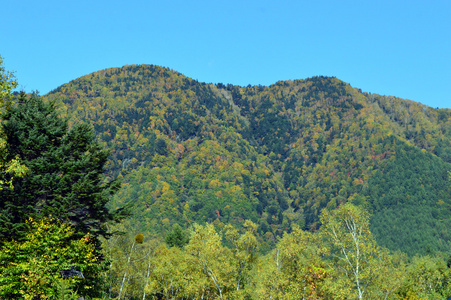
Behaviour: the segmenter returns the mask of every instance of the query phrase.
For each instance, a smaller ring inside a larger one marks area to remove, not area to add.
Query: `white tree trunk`
[[[120,300],[122,295],[122,293],[124,286],[125,281],[127,277],[127,267],[126,265],[126,270],[125,270],[123,278],[120,289],[118,299]],[[127,261],[127,266],[128,264],[129,265],[132,253],[135,245],[135,241],[133,241],[133,242]]]

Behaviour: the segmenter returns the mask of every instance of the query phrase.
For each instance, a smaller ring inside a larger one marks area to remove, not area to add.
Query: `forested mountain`
[[[435,109],[412,101],[365,93],[333,77],[316,77],[303,80],[281,81],[269,86],[241,86],[201,83],[169,69],[151,65],[132,65],[99,71],[77,79],[59,87],[45,96],[46,100],[56,102],[62,115],[70,118],[72,124],[81,121],[92,124],[100,141],[113,152],[107,165],[108,181],[118,176],[123,179],[123,187],[115,197],[112,206],[117,207],[130,202],[134,204],[133,227],[149,234],[166,234],[176,222],[185,228],[196,222],[212,222],[219,227],[228,222],[237,225],[248,219],[257,223],[263,251],[273,247],[277,237],[296,223],[305,229],[316,230],[321,226],[320,213],[323,208],[333,209],[347,202],[362,206],[372,212],[371,229],[380,244],[392,250],[401,250],[411,255],[450,250],[451,244],[451,186],[447,179],[451,167],[451,109]]]

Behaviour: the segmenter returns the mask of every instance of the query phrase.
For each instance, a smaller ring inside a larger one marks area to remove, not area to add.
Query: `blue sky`
[[[0,53],[8,70],[14,70],[22,89],[27,91],[38,90],[43,94],[61,85],[86,74],[110,67],[120,67],[126,64],[154,64],[168,67],[200,81],[229,83],[241,85],[256,84],[269,85],[281,80],[302,79],[318,75],[334,76],[364,91],[409,99],[434,107],[451,108],[451,1],[396,1],[348,1],[304,0],[292,1],[234,1],[161,0],[157,1],[102,1],[44,1],[3,1],[1,12]]]

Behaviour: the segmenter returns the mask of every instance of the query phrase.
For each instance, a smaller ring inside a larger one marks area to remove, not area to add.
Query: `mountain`
[[[131,65],[94,72],[63,85],[44,96],[47,100],[56,102],[62,115],[70,118],[72,124],[81,121],[91,123],[104,146],[112,149],[106,176],[123,178],[123,188],[113,200],[112,207],[133,201],[135,209],[132,223],[141,231],[164,234],[176,223],[186,227],[196,222],[210,221],[221,227],[225,223],[241,224],[244,219],[250,219],[259,224],[259,233],[268,249],[294,223],[313,231],[320,227],[319,214],[323,208],[333,209],[346,202],[364,206],[372,212],[371,229],[380,244],[392,250],[401,250],[411,255],[450,250],[451,243],[451,185],[447,177],[451,167],[451,109],[435,109],[412,101],[363,92],[333,77],[315,77],[303,80],[280,81],[270,86],[241,86],[202,83],[169,69],[151,65]]]

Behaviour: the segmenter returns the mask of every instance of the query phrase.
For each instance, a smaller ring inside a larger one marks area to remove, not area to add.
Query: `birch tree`
[[[246,287],[249,276],[249,272],[256,261],[257,256],[258,244],[257,239],[255,235],[257,230],[258,225],[249,220],[244,221],[245,233],[240,234],[236,228],[229,224],[225,225],[225,237],[232,245],[232,251],[234,258],[237,276],[236,279],[236,291],[239,293]]]
[[[189,283],[188,276],[189,275],[187,261],[184,252],[177,247],[172,247],[168,249],[165,245],[162,245],[157,248],[150,267],[148,280],[145,289],[145,293],[156,298],[158,296],[164,299],[182,299],[187,293]]]
[[[222,238],[216,231],[213,224],[207,224],[204,226],[195,224],[190,237],[190,241],[186,247],[186,253],[191,256],[195,264],[199,266],[214,288],[217,298],[221,299],[227,299],[227,293],[234,290],[234,281],[236,274],[233,261],[234,259],[231,252],[228,248],[222,246]]]
[[[346,204],[333,211],[323,211],[321,218],[323,226],[324,241],[326,246],[325,251],[326,256],[330,259],[331,265],[334,272],[333,276],[329,277],[327,288],[332,295],[337,299],[355,299],[372,299],[372,290],[377,289],[376,282],[379,282],[380,271],[384,266],[384,253],[380,247],[378,247],[369,229],[369,213],[363,209],[350,204]]]
[[[323,299],[321,290],[324,280],[327,275],[327,271],[320,255],[321,249],[318,245],[314,234],[305,231],[294,225],[292,233],[285,233],[283,237],[279,242],[276,249],[266,256],[258,267],[258,280],[255,298],[260,299]]]

